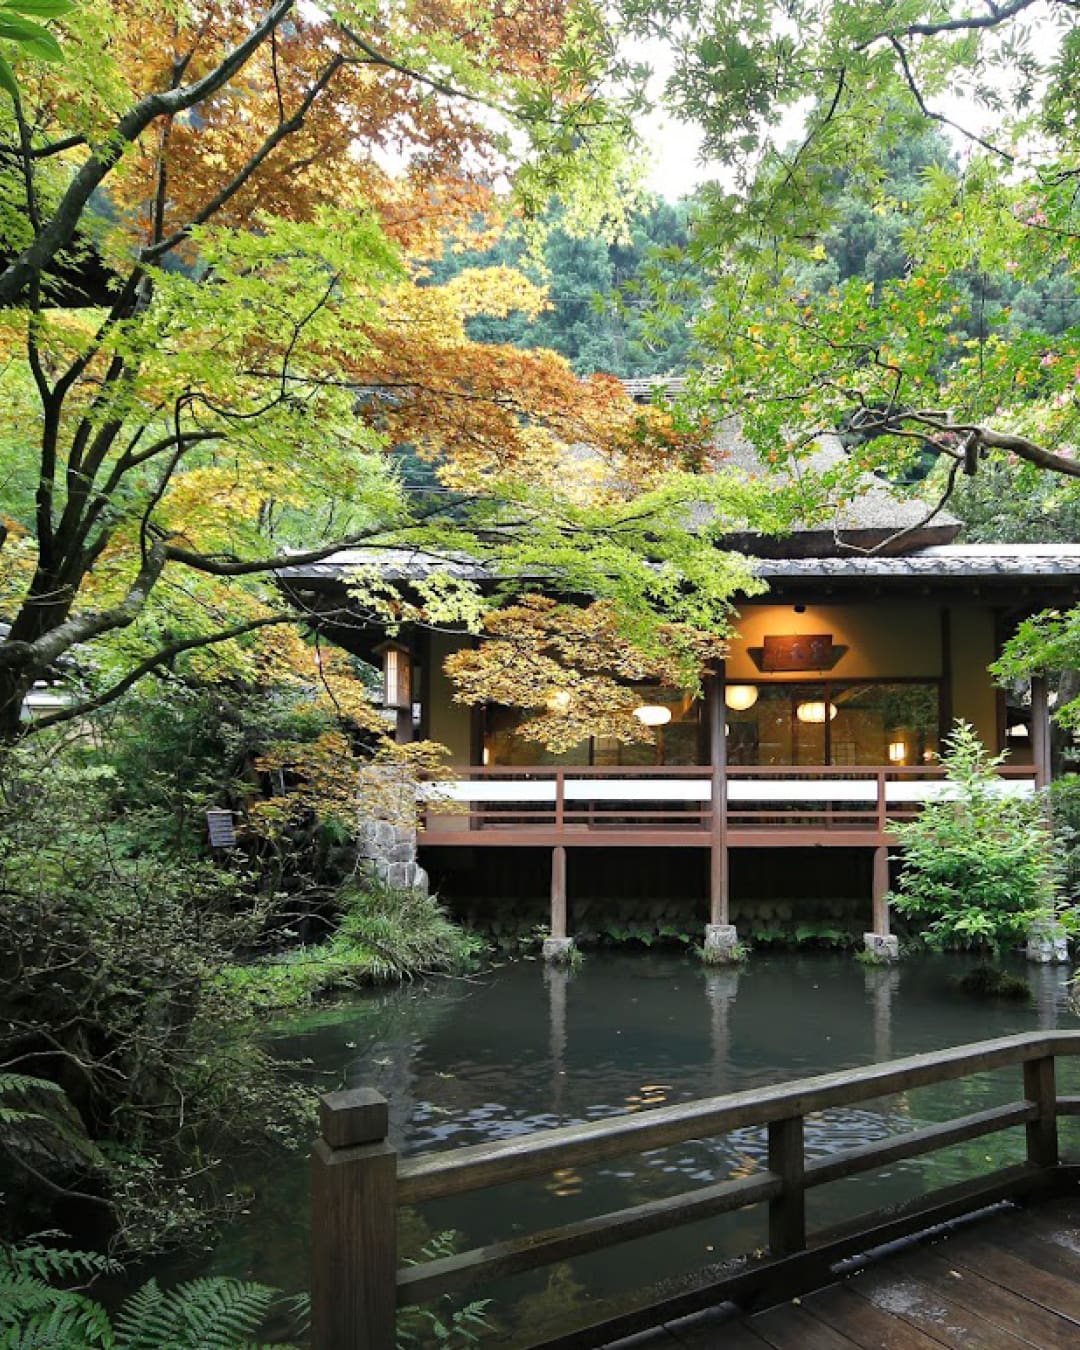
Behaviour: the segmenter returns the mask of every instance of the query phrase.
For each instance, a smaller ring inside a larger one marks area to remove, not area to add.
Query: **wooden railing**
[[[322,1134],[313,1151],[313,1350],[393,1350],[396,1309],[457,1291],[483,1292],[492,1281],[750,1206],[767,1204],[769,1252],[721,1278],[703,1279],[674,1295],[534,1344],[585,1350],[725,1300],[762,1302],[824,1284],[837,1261],[1009,1198],[1075,1186],[1080,1171],[1059,1160],[1057,1118],[1080,1113],[1080,1098],[1057,1095],[1054,1061],[1080,1055],[1080,1033],[1040,1032],[992,1040],[726,1096],[702,1099],[402,1160],[387,1141],[387,1102],[368,1088],[330,1094],[321,1101]],[[397,1208],[522,1180],[755,1126],[768,1130],[768,1166],[751,1176],[714,1181],[693,1190],[397,1270]],[[883,1211],[869,1212],[837,1229],[809,1232],[805,1200],[809,1189],[1021,1125],[1026,1128],[1026,1160]],[[809,1114],[1008,1067],[1023,1069],[1016,1101],[807,1160],[803,1124]]]
[[[500,843],[524,842],[530,838],[547,843],[571,843],[585,835],[615,830],[709,838],[712,822],[712,771],[708,766],[634,767],[496,767],[455,768],[452,780],[429,784],[426,828],[432,836],[449,831],[498,831]],[[883,836],[887,821],[909,819],[926,800],[951,791],[942,769],[935,766],[738,766],[725,769],[720,803],[726,831],[864,831]],[[1024,766],[1000,770],[1002,791],[1024,792],[1034,790],[1035,769]],[[452,807],[453,815],[440,815],[440,802]]]

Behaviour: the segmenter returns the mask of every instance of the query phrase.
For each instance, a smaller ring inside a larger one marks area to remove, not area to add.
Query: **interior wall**
[[[829,675],[837,680],[887,676],[937,678],[942,672],[939,607],[925,602],[880,602],[871,605],[803,605],[801,613],[793,604],[749,604],[738,617],[727,665],[728,680],[752,682],[763,677],[748,650],[763,645],[765,637],[831,633],[834,645],[847,648]],[[768,674],[769,681],[799,682],[818,677],[819,671]]]

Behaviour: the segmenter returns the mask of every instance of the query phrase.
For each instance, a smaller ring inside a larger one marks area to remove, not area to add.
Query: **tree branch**
[[[9,306],[74,236],[85,208],[92,194],[122,158],[126,150],[157,117],[174,115],[194,106],[218,91],[242,68],[292,9],[296,0],[275,0],[263,20],[206,75],[186,86],[147,95],[118,120],[112,132],[77,170],[51,219],[28,246],[0,272],[0,307]]]
[[[26,734],[30,735],[78,719],[115,701],[142,678],[186,652],[211,646],[240,637],[265,627],[295,622],[303,615],[290,612],[264,617],[212,634],[171,643],[140,663],[101,694],[28,723]]]
[[[31,672],[46,669],[72,647],[108,632],[129,626],[141,612],[168,559],[168,550],[164,540],[158,540],[150,550],[132,585],[119,605],[99,613],[84,613],[68,619],[33,642],[8,640],[0,643],[0,668],[16,668]]]
[[[243,187],[280,142],[300,129],[312,105],[339,69],[347,63],[347,58],[339,54],[331,61],[306,92],[297,109],[287,120],[281,121],[256,152],[228,183],[183,226],[140,251],[140,260],[145,263],[154,261],[170,251],[190,236],[191,231],[211,218]]]

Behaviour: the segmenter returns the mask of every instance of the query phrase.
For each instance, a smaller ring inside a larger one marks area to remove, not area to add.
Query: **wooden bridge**
[[[730,1095],[703,1099],[401,1160],[387,1140],[387,1102],[366,1088],[329,1095],[321,1103],[322,1135],[313,1151],[313,1350],[394,1350],[396,1309],[455,1292],[481,1298],[493,1281],[755,1205],[767,1206],[768,1251],[689,1278],[677,1292],[621,1308],[602,1303],[588,1324],[550,1328],[529,1350],[593,1350],[633,1336],[635,1346],[797,1350],[849,1350],[850,1345],[925,1350],[942,1345],[982,1350],[1080,1345],[1080,1238],[1061,1231],[1080,1220],[1080,1167],[1059,1157],[1058,1119],[1080,1114],[1080,1098],[1057,1092],[1056,1065],[1080,1055],[1080,1033],[1038,1031]],[[767,1166],[747,1176],[717,1179],[690,1191],[398,1269],[397,1210],[412,1205],[748,1128],[763,1127],[768,1135]],[[812,1231],[806,1220],[808,1190],[1020,1126],[1026,1131],[1026,1161],[923,1194],[911,1202],[865,1213],[837,1228]],[[804,1145],[805,1120],[812,1114],[1010,1067],[1016,1071],[1017,1097],[1011,1102],[808,1159]],[[974,1223],[946,1246],[884,1257],[844,1283],[837,1282],[849,1265],[892,1243],[974,1215],[1007,1201],[1026,1204],[1025,1216]]]

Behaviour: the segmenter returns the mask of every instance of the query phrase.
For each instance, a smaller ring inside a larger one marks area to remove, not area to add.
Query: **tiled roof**
[[[1080,544],[1045,544],[1041,545],[950,545],[930,547],[908,554],[896,556],[870,556],[848,555],[838,557],[762,559],[754,567],[765,578],[851,579],[862,577],[887,578],[999,578],[1080,577]]]
[[[1014,579],[1049,577],[1080,577],[1080,545],[1070,544],[1038,545],[952,545],[928,547],[908,554],[885,556],[848,555],[837,557],[756,559],[755,570],[766,579],[848,579],[868,578],[901,580],[909,578],[946,579]],[[277,576],[292,581],[336,580],[355,567],[377,568],[380,575],[389,580],[417,580],[442,571],[463,579],[481,581],[492,579],[493,573],[477,561],[464,557],[445,558],[415,550],[392,549],[379,551],[344,550],[323,561],[279,569]]]

